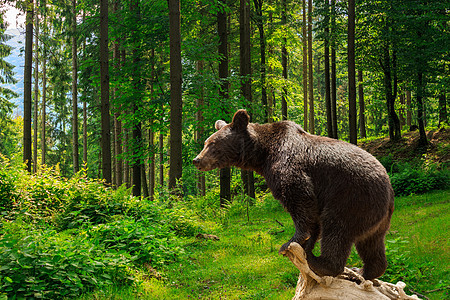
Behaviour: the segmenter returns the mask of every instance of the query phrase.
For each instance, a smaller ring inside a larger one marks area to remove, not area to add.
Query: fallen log
[[[300,273],[295,294],[292,300],[301,300],[299,299],[310,300],[316,299],[339,300],[343,299],[350,300],[357,300],[361,299],[368,300],[386,300],[395,299],[399,300],[420,299],[415,295],[411,296],[407,295],[404,291],[406,284],[400,281],[396,284],[387,283],[377,279],[373,280],[366,280],[358,273],[346,267],[342,274],[336,277],[326,276],[319,276],[310,269],[306,259],[306,255],[304,249],[296,242],[290,244],[287,250],[281,254],[286,255],[300,271]]]

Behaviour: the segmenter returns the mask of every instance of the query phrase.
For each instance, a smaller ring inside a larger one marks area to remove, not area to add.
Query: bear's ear
[[[217,130],[219,130],[228,124],[225,121],[221,120],[217,120],[215,123],[215,129]]]
[[[242,109],[239,109],[234,115],[231,125],[233,129],[240,130],[245,130],[247,127],[250,118],[246,110]]]

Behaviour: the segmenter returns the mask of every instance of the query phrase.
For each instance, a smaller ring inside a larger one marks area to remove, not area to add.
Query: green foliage
[[[65,297],[73,297],[92,289],[105,287],[114,284],[124,284],[132,279],[127,267],[130,262],[130,255],[126,253],[118,253],[110,250],[106,251],[104,245],[98,241],[88,240],[85,235],[78,235],[72,236],[65,234],[59,234],[52,229],[39,230],[20,222],[9,224],[5,223],[0,238],[0,291],[12,296],[54,299]]]
[[[400,166],[398,173],[391,173],[391,183],[396,195],[399,196],[407,196],[413,194],[420,194],[439,189],[447,189],[450,185],[450,171],[447,169],[439,169],[438,166],[433,164],[425,168],[424,166],[414,167],[406,163]]]
[[[14,204],[17,199],[17,196],[15,191],[14,178],[9,169],[4,167],[0,167],[0,214],[5,215],[11,210]]]
[[[178,255],[182,254],[182,249],[172,242],[175,240],[175,234],[168,225],[162,224],[157,221],[150,218],[144,218],[137,220],[130,218],[124,218],[116,221],[96,226],[89,231],[90,239],[104,243],[106,249],[116,251],[118,254],[125,253],[129,256],[130,261],[138,265],[148,263],[155,267],[161,267],[166,264],[175,261]]]
[[[392,239],[386,239],[386,254],[388,261],[388,268],[381,279],[390,282],[395,282],[400,281],[409,282],[413,281],[415,285],[428,273],[431,265],[430,263],[425,263],[418,266],[411,258],[411,252],[408,248],[410,247],[408,240],[400,237]],[[418,268],[421,272],[416,272]]]
[[[138,272],[144,273],[153,268],[160,268],[180,259],[184,252],[180,244],[182,240],[179,236],[192,236],[198,231],[195,216],[184,209],[169,209],[164,202],[150,202],[130,195],[130,191],[123,186],[116,190],[105,187],[101,181],[89,179],[81,173],[70,179],[65,179],[54,169],[43,169],[34,175],[10,167],[0,167],[1,189],[2,195],[13,197],[15,201],[2,215],[0,226],[0,293],[5,293],[11,297],[60,298],[66,297],[71,298],[94,289],[102,289],[108,286],[128,285],[135,281],[134,274]]]

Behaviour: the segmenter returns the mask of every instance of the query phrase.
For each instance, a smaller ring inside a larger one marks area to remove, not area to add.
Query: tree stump
[[[306,259],[306,254],[303,248],[296,242],[290,244],[287,250],[282,253],[284,256],[288,256],[291,261],[300,271],[295,295],[292,300],[306,299],[307,300],[318,299],[339,300],[343,299],[350,300],[355,300],[359,299],[370,300],[397,299],[401,300],[412,299],[420,299],[416,295],[408,296],[404,291],[406,284],[400,281],[396,285],[378,280],[365,280],[361,275],[350,269],[346,268],[342,274],[336,277],[326,276],[319,276],[310,269]]]

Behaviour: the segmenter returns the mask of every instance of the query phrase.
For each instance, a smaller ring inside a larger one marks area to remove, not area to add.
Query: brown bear
[[[200,171],[205,171],[232,166],[255,171],[264,177],[275,198],[279,200],[292,217],[295,228],[295,235],[281,247],[280,252],[286,249],[291,242],[297,242],[305,249],[308,263],[313,271],[322,276],[336,276],[343,272],[353,243],[364,263],[363,277],[368,280],[381,276],[387,267],[384,240],[394,208],[394,195],[389,178],[383,166],[373,156],[356,146],[343,141],[309,134],[294,122],[284,121],[268,124],[249,123],[249,116],[245,110],[237,110],[230,125],[220,120],[215,123],[216,132],[205,141],[204,150],[192,161]],[[321,256],[315,256],[311,251],[321,235]]]

